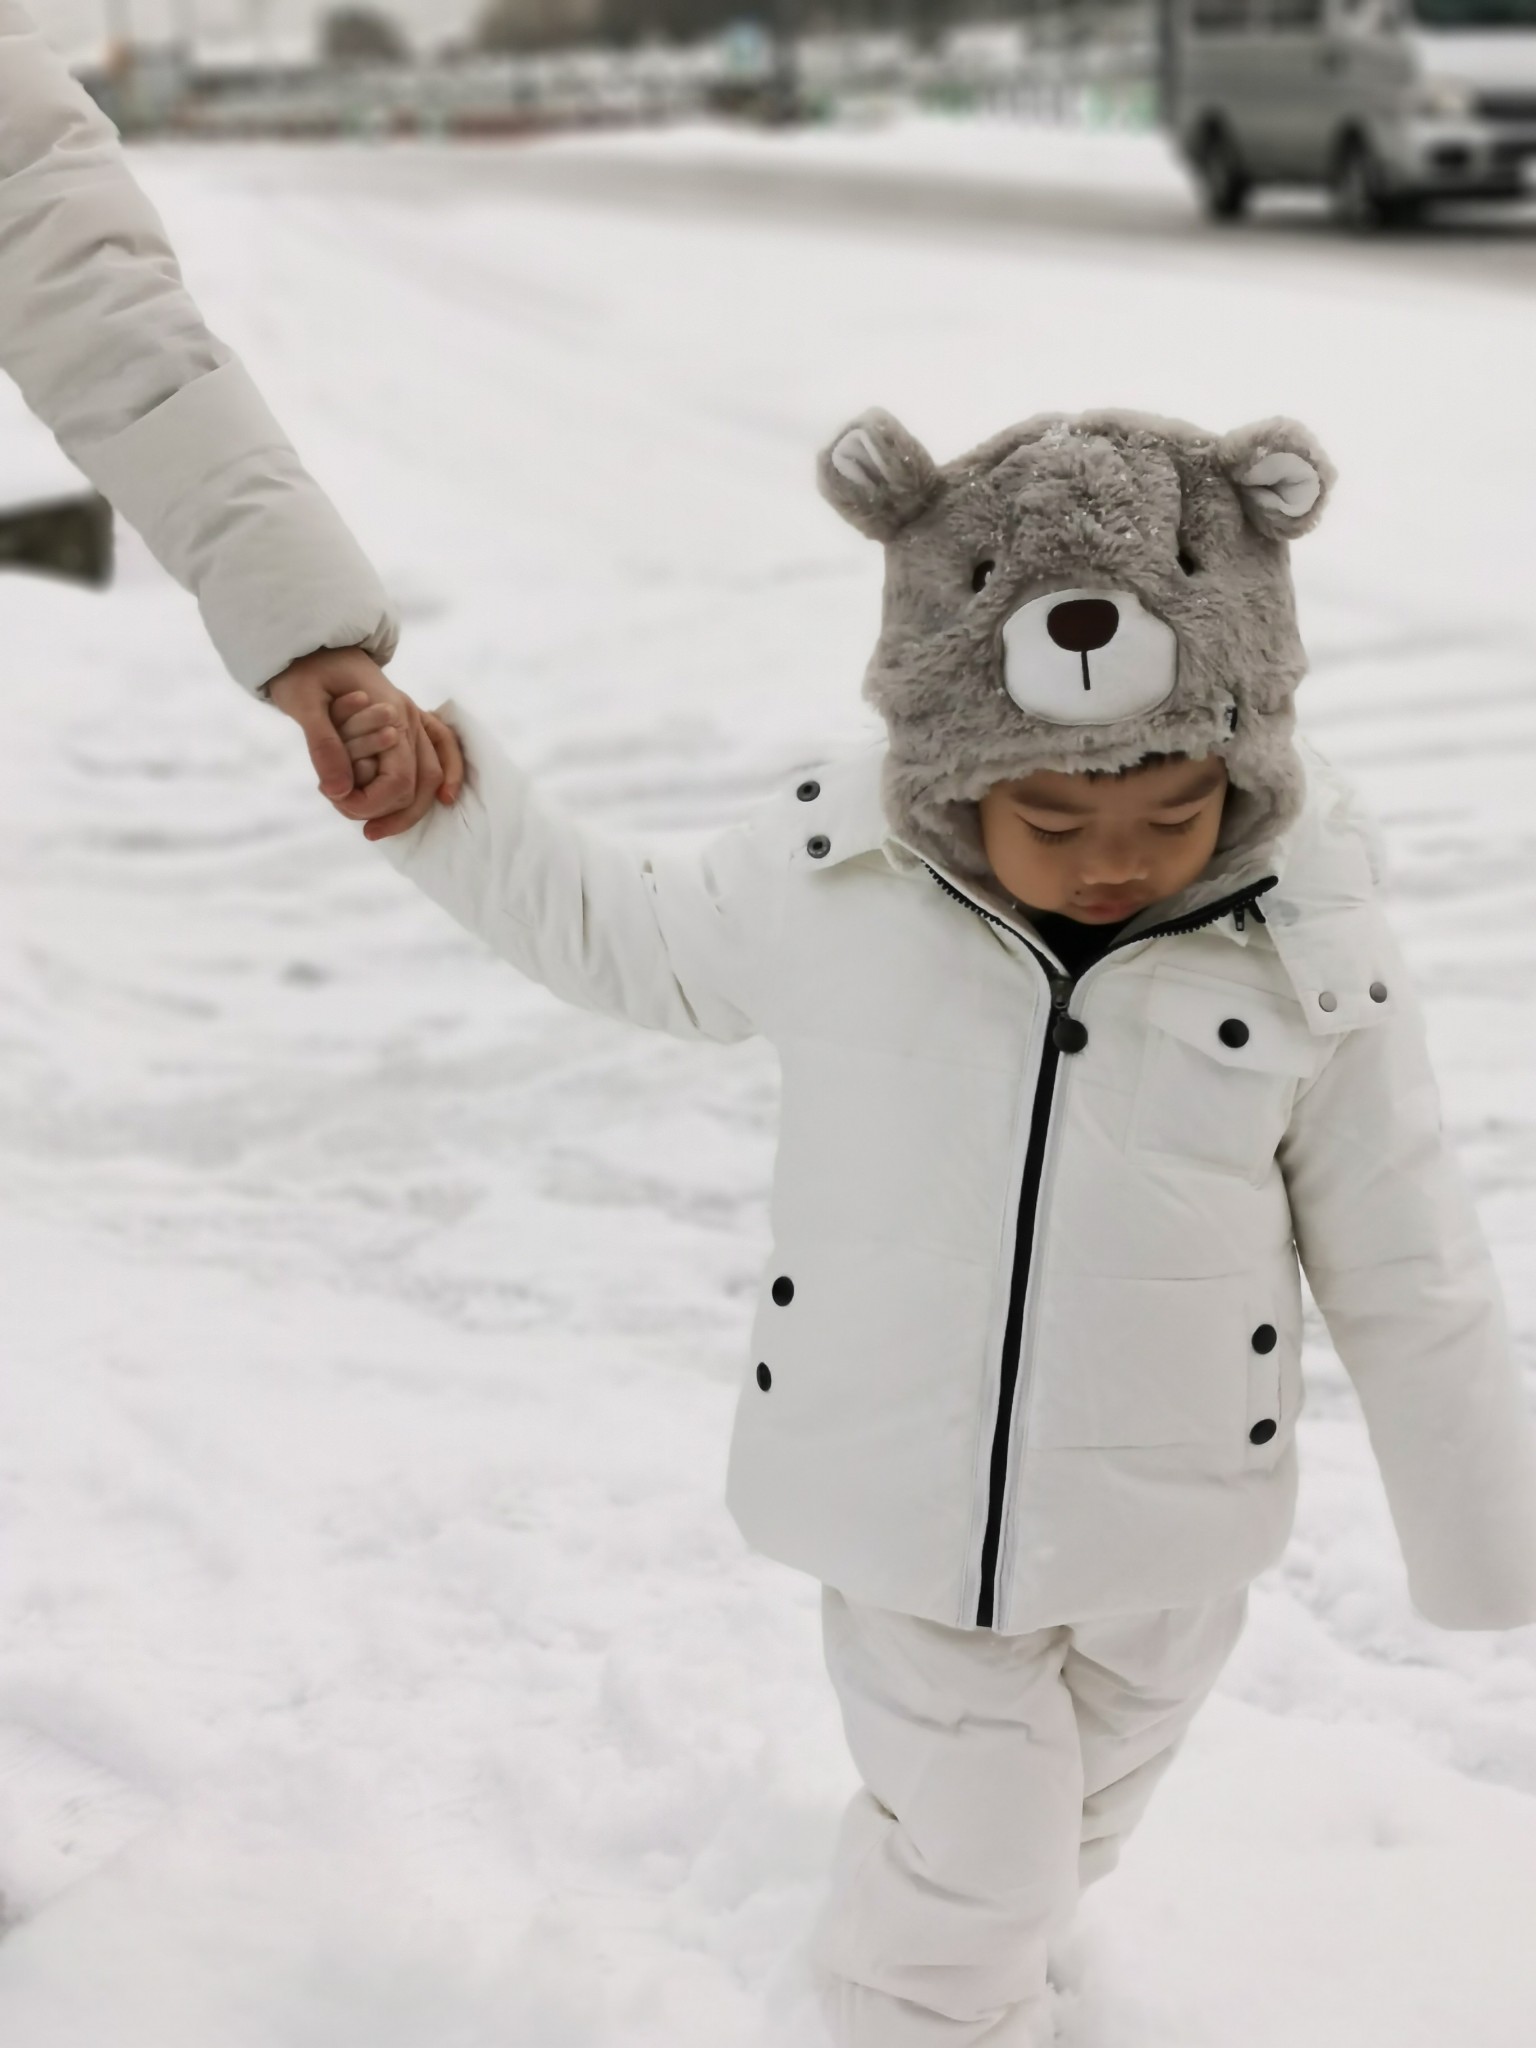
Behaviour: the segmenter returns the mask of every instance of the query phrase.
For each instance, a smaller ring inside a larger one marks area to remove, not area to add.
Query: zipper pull
[[[1246,905],[1239,904],[1233,913],[1235,930],[1239,933],[1245,932],[1246,926]]]
[[[1068,1014],[1068,1006],[1076,984],[1072,979],[1051,976],[1052,1023],[1050,1029],[1050,1041],[1060,1053],[1073,1054],[1081,1052],[1088,1044],[1088,1034],[1085,1024]]]

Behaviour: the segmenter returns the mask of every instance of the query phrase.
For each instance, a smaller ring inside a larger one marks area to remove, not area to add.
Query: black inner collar
[[[1059,913],[1030,912],[1030,919],[1041,937],[1061,962],[1071,978],[1075,980],[1107,953],[1132,920],[1127,919],[1111,924],[1085,923]]]

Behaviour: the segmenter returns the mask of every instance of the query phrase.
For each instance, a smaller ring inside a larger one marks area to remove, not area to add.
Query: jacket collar
[[[909,865],[915,856],[904,860],[895,856],[905,852],[894,838],[882,801],[882,771],[887,748],[883,739],[828,761],[799,783],[796,796],[815,787],[815,797],[804,797],[794,806],[800,841],[791,852],[791,864],[825,872],[872,853],[883,853],[897,866]]]
[[[1382,867],[1380,843],[1370,822],[1360,813],[1349,785],[1315,749],[1304,743],[1299,747],[1307,775],[1307,804],[1276,850],[1279,885],[1263,909],[1270,937],[1314,1034],[1329,1035],[1381,1022],[1384,1003],[1406,992],[1392,989],[1386,981],[1385,926],[1375,903]],[[1373,987],[1385,992],[1373,998]]]
[[[1368,992],[1381,981],[1383,963],[1375,957],[1380,926],[1372,911],[1379,864],[1371,832],[1355,808],[1348,785],[1315,749],[1303,741],[1299,748],[1307,776],[1307,801],[1299,818],[1273,846],[1245,856],[1237,866],[1217,863],[1189,890],[1143,914],[1150,928],[1186,916],[1272,874],[1279,882],[1260,899],[1264,924],[1314,1034],[1329,1035],[1379,1021],[1383,1008]],[[881,792],[886,745],[882,739],[833,760],[814,773],[818,794],[801,804],[803,832],[791,864],[825,872],[862,857],[879,855],[900,872],[918,873],[934,864],[897,838],[885,813]],[[945,875],[943,879],[1034,944],[1027,921],[1000,892],[985,891],[972,880]],[[1238,944],[1248,944],[1252,928],[1225,917],[1210,929]]]

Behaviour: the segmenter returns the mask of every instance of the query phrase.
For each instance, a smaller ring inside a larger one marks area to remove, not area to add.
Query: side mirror
[[[0,567],[48,575],[98,588],[108,585],[113,575],[114,547],[113,511],[107,500],[95,493],[0,512]]]

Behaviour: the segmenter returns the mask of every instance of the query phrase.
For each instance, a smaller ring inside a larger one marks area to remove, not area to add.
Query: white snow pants
[[[823,1588],[823,1642],[852,1754],[864,1785],[845,1812],[834,1860],[831,1892],[811,1948],[822,2006],[836,2048],[1041,2048],[1052,2039],[1047,1997],[1047,1943],[1070,1919],[1081,1887],[1108,1871],[1243,1630],[1247,1590],[1204,1605],[1009,1635],[959,1629],[856,1603]]]

